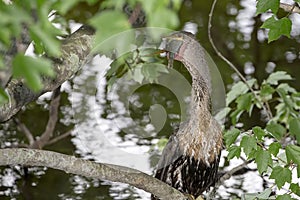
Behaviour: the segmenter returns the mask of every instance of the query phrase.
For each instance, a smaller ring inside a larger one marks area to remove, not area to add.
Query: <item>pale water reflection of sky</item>
[[[136,138],[132,137],[125,141],[122,140],[117,133],[123,128],[125,128],[131,124],[133,120],[123,117],[125,109],[123,102],[119,101],[118,96],[114,95],[110,99],[117,112],[113,115],[110,116],[111,119],[101,117],[104,111],[105,95],[105,89],[106,81],[104,75],[111,61],[111,60],[105,57],[96,56],[91,64],[85,66],[81,74],[74,79],[75,89],[71,92],[75,94],[70,96],[70,100],[73,104],[74,117],[77,122],[75,129],[73,132],[74,137],[71,141],[76,145],[78,153],[87,158],[93,159],[97,162],[107,163],[125,166],[143,171],[149,174],[153,174],[149,164],[149,146],[140,146],[136,145]],[[148,196],[140,190],[137,192],[142,194],[140,196]],[[119,184],[115,183],[114,187],[120,187],[124,184]],[[95,81],[88,81],[93,76],[95,76]]]

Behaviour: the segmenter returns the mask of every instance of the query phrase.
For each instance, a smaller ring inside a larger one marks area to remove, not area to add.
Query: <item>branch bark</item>
[[[284,11],[294,13],[300,13],[300,9],[298,5],[297,4],[293,5],[288,4],[284,3],[280,3],[280,9],[281,7]]]
[[[35,142],[30,145],[30,148],[38,149],[42,149],[47,143],[53,135],[58,118],[58,114],[60,99],[60,86],[54,90],[52,95],[51,102],[49,108],[49,118],[47,123],[46,128],[44,132]]]
[[[38,93],[35,93],[28,88],[21,79],[12,79],[7,85],[5,89],[8,94],[10,101],[0,107],[0,122],[6,121],[14,115],[25,105],[30,102],[35,100],[42,94],[49,91],[52,91],[58,87],[64,82],[69,79],[73,77],[75,73],[81,69],[81,67],[91,59],[90,53],[92,49],[94,32],[91,28],[84,26],[83,25],[80,29],[72,34],[67,38],[62,41],[62,45],[61,49],[62,53],[62,57],[58,59],[53,59],[54,61],[53,68],[56,73],[55,79],[44,77],[43,82],[44,87],[42,91]]]
[[[118,182],[126,183],[151,193],[163,200],[185,200],[187,197],[175,189],[155,178],[137,170],[121,166],[101,163],[97,163],[72,156],[49,151],[32,149],[16,148],[10,149],[0,149],[0,166],[11,165],[40,166],[61,170],[66,172],[83,176],[90,178],[95,178]]]

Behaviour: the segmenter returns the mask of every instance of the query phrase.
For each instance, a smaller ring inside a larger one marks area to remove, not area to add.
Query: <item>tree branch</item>
[[[43,77],[43,83],[44,87],[41,92],[35,93],[28,88],[21,79],[12,79],[7,85],[5,89],[8,94],[10,101],[0,107],[0,123],[9,119],[14,115],[25,105],[30,102],[35,100],[42,94],[48,91],[52,91],[58,87],[64,82],[69,79],[73,77],[76,72],[81,69],[81,67],[91,59],[90,53],[92,48],[94,31],[90,28],[83,25],[80,29],[72,34],[67,38],[62,41],[62,45],[61,49],[62,53],[62,57],[58,59],[53,59],[54,63],[53,68],[56,73],[55,79]]]
[[[10,79],[12,74],[12,69],[11,64],[14,56],[19,52],[19,53],[23,52],[24,53],[28,47],[31,42],[29,31],[27,25],[23,24],[22,26],[22,30],[21,34],[19,38],[14,37],[12,38],[10,48],[7,50],[6,51],[0,50],[0,53],[3,57],[3,61],[4,65],[3,68],[0,68],[0,87],[5,88],[6,85]]]
[[[64,171],[68,173],[76,174],[90,178],[95,178],[107,180],[115,182],[120,182],[128,184],[144,190],[153,194],[163,200],[183,200],[188,199],[184,195],[175,189],[155,178],[137,170],[121,166],[113,165],[109,164],[97,163],[72,156],[49,151],[32,149],[14,148],[16,149],[0,149],[0,166],[10,165],[14,165],[39,166],[43,166]]]
[[[31,148],[40,149],[42,149],[48,142],[53,135],[54,130],[58,119],[58,111],[60,100],[60,86],[54,90],[52,95],[51,102],[49,108],[49,118],[47,123],[46,128],[44,132],[39,139],[38,139],[31,145]]]
[[[217,186],[221,185],[224,181],[228,179],[232,176],[237,172],[245,167],[254,160],[245,160],[243,163],[235,167],[229,171],[222,175],[216,184],[216,186]]]
[[[280,3],[280,9],[281,7],[284,11],[294,13],[300,13],[300,9],[298,5],[297,4],[293,5],[288,4],[284,3]]]
[[[15,118],[14,121],[16,123],[17,127],[17,129],[25,135],[29,143],[29,145],[32,145],[35,141],[33,135],[29,129],[28,129],[26,125],[22,123],[19,119]]]
[[[55,143],[69,136],[72,132],[72,130],[70,130],[66,132],[62,134],[61,134],[58,136],[48,141],[45,145],[46,147],[46,145],[50,145]]]

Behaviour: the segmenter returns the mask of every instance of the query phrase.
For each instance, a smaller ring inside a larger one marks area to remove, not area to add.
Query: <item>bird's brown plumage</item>
[[[165,45],[164,50],[169,52],[169,59],[175,59],[182,62],[192,76],[192,91],[190,109],[190,115],[187,121],[181,124],[179,130],[171,136],[164,150],[157,166],[155,177],[163,181],[182,192],[197,197],[215,183],[216,179],[222,145],[222,135],[220,126],[211,115],[211,85],[208,65],[206,62],[204,49],[195,39],[188,34],[181,32],[176,32],[164,38]],[[153,195],[151,199],[157,199]]]

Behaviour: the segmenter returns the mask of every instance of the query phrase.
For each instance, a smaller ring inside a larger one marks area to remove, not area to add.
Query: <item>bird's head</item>
[[[186,41],[189,41],[191,36],[190,33],[182,32],[175,32],[163,38],[162,37],[162,42],[160,47],[163,51],[167,53],[168,61],[168,67],[172,67],[173,65],[173,61],[175,60],[182,61],[183,59],[183,53],[184,51],[187,47],[188,42]]]

